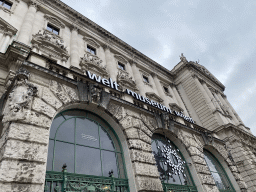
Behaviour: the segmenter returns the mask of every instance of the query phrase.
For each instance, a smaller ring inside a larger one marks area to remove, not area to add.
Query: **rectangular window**
[[[96,49],[92,47],[87,45],[87,51],[95,55],[96,55]]]
[[[119,62],[118,63],[118,68],[123,69],[121,70],[125,70],[125,65]]]
[[[0,0],[0,5],[1,5],[6,8],[9,9],[11,9],[12,5],[13,4],[9,2],[4,0]]]
[[[147,83],[149,83],[149,81],[148,77],[147,77],[143,75],[143,81]]]
[[[169,92],[168,88],[164,86],[165,87],[163,87],[165,92],[168,93],[169,93]]]
[[[59,35],[59,29],[50,24],[47,24],[47,30],[52,32],[53,33],[57,35]]]

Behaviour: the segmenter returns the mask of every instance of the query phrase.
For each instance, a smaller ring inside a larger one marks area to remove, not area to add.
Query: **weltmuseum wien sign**
[[[161,110],[180,117],[187,121],[191,123],[194,123],[193,119],[184,115],[182,112],[173,111],[167,107],[163,105],[151,100],[146,97],[140,95],[128,89],[126,89],[125,92],[129,95],[133,96],[134,98],[147,104],[160,109]],[[88,71],[86,71],[88,78],[109,87],[118,91],[121,91],[117,88],[120,86],[116,83],[118,82],[113,81],[111,78],[107,79],[101,77]]]

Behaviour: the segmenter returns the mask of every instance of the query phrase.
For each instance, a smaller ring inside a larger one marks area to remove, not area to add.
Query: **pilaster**
[[[30,40],[32,30],[34,21],[35,15],[37,11],[38,5],[36,1],[32,0],[30,0],[29,4],[28,5],[28,10],[23,21],[21,28],[19,32],[19,35],[17,40],[23,43],[28,45]]]

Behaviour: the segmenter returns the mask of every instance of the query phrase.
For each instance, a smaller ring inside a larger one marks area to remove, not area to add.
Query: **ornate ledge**
[[[65,47],[63,39],[59,36],[50,32],[51,31],[45,30],[43,31],[39,30],[38,34],[32,35],[32,39],[31,41],[33,49],[33,51],[38,51],[40,54],[40,52],[46,56],[51,58],[53,57],[59,60],[67,62],[66,61],[68,60],[69,56],[68,52]]]
[[[120,68],[117,76],[117,81],[121,87],[122,89],[127,88],[128,88],[134,91],[138,91],[138,89],[135,82],[132,78],[131,76],[130,78],[128,72],[125,71],[121,69]]]
[[[152,92],[148,92],[145,94],[147,95],[145,96],[151,100],[155,101],[159,103],[162,103],[163,102],[163,98],[162,100],[159,96]]]
[[[84,55],[85,56],[81,58],[80,63],[81,70],[85,73],[85,71],[89,71],[88,70],[95,73],[99,75],[101,75],[105,78],[108,78],[109,76],[109,75],[106,69],[106,68],[107,67],[102,65],[102,60],[97,56],[91,53],[86,51]]]

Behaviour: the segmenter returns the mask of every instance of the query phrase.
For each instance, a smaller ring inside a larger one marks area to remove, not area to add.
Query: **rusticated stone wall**
[[[46,168],[48,143],[49,139],[49,130],[52,120],[57,113],[68,105],[78,103],[79,99],[76,88],[50,79],[48,86],[43,86],[33,82],[29,82],[24,76],[17,76],[13,87],[5,106],[3,120],[4,128],[1,135],[0,144],[0,186],[4,191],[9,192],[18,191],[35,192],[43,191]],[[178,139],[184,146],[192,160],[192,165],[197,172],[192,177],[197,177],[200,182],[202,191],[219,192],[204,159],[203,150],[206,144],[203,137],[198,133],[190,129],[186,129],[179,124],[175,124],[170,129],[158,127],[154,116],[150,113],[139,109],[130,105],[125,105],[117,101],[111,100],[106,109],[100,109],[107,111],[119,124],[126,137],[135,178],[137,191],[141,191],[163,192],[162,186],[154,157],[152,153],[151,142],[152,135],[160,129],[162,129]],[[225,160],[241,190],[245,192],[247,187],[238,171],[236,166],[231,162],[228,152],[223,144],[216,141],[212,141],[206,143],[212,146]]]

